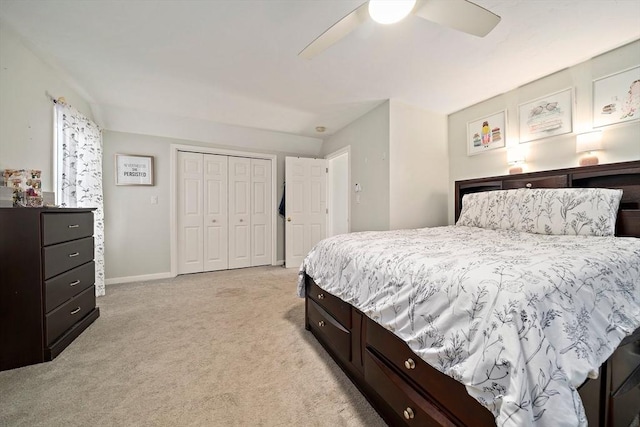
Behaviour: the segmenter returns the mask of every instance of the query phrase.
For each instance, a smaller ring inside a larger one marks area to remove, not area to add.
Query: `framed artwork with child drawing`
[[[505,146],[506,129],[506,110],[498,112],[467,123],[467,154],[470,156],[496,149],[501,148]]]
[[[600,78],[593,81],[593,128],[601,127],[640,119],[640,65],[633,68]]]

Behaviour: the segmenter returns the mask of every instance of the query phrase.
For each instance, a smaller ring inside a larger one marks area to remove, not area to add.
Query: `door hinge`
[[[328,207],[326,210],[326,214],[328,214]]]
[[[326,173],[328,173],[328,166],[326,169]]]

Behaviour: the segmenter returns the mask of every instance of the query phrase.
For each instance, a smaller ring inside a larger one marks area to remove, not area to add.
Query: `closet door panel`
[[[251,202],[251,159],[235,157],[229,157],[228,163],[229,171],[229,268],[241,268],[251,266],[251,236],[250,232],[251,224],[250,206]]]
[[[224,270],[228,268],[228,208],[227,204],[228,192],[228,156],[205,154],[204,159],[204,228],[205,232],[204,239],[204,252],[203,257],[204,261],[204,271]]]
[[[183,152],[178,152],[178,270],[179,274],[199,272],[203,271],[203,249],[204,239],[203,222],[204,218],[203,211],[203,154]]]
[[[275,208],[271,206],[272,192],[271,160],[261,159],[251,159],[251,266],[267,265],[271,264],[272,252],[271,242],[272,212]]]

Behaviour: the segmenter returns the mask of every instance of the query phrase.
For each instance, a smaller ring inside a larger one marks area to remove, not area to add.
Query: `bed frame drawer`
[[[346,361],[351,361],[351,337],[350,331],[346,329],[329,314],[313,301],[309,299],[307,301],[307,314],[309,322],[309,327],[311,331],[337,354],[337,356]]]
[[[312,279],[307,279],[307,286],[306,291],[308,296],[314,301],[328,312],[346,328],[351,328],[351,306],[340,299],[325,291],[315,284]]]
[[[630,426],[634,418],[640,414],[640,408],[637,403],[640,402],[640,328],[634,334],[623,341],[624,345],[619,346],[608,361],[610,368],[611,383],[610,388],[611,392],[610,411],[608,417],[612,424],[616,426]]]
[[[375,354],[367,349],[364,356],[365,374],[365,380],[389,405],[396,414],[410,426],[423,426],[427,427],[456,426],[457,424],[451,421],[451,415],[442,410],[434,403],[420,394],[399,376],[381,359]]]
[[[404,377],[410,380],[427,393],[433,396],[452,413],[456,413],[458,408],[468,402],[468,410],[458,414],[460,421],[467,425],[493,425],[495,422],[490,412],[482,408],[478,410],[475,400],[467,394],[465,388],[462,384],[447,376],[443,376],[439,371],[429,365],[414,353],[407,344],[375,322],[368,319],[366,330],[366,340],[367,348],[371,349],[391,365]],[[458,393],[452,394],[451,389],[457,389]]]

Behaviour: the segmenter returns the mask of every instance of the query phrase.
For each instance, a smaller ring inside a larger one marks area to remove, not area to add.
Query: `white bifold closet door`
[[[227,207],[228,179],[228,156],[213,155],[198,153],[178,152],[178,260],[179,274],[228,269],[228,211]]]
[[[178,273],[182,274],[271,264],[271,224],[272,218],[271,197],[271,160],[255,159],[187,152],[178,152]]]
[[[251,159],[235,157],[229,157],[229,225],[230,229],[229,250],[229,268],[241,268],[251,266],[251,243],[250,226],[251,208],[250,210],[251,197],[250,193],[251,189]]]
[[[229,231],[228,220],[228,160],[226,156],[203,154],[203,175],[204,187],[203,196],[204,216],[203,221],[204,227],[203,264],[203,271],[223,270],[228,268],[228,235]]]
[[[272,256],[272,216],[276,208],[272,203],[272,175],[271,160],[261,159],[251,159],[251,252],[252,266],[267,265],[271,264]]]

